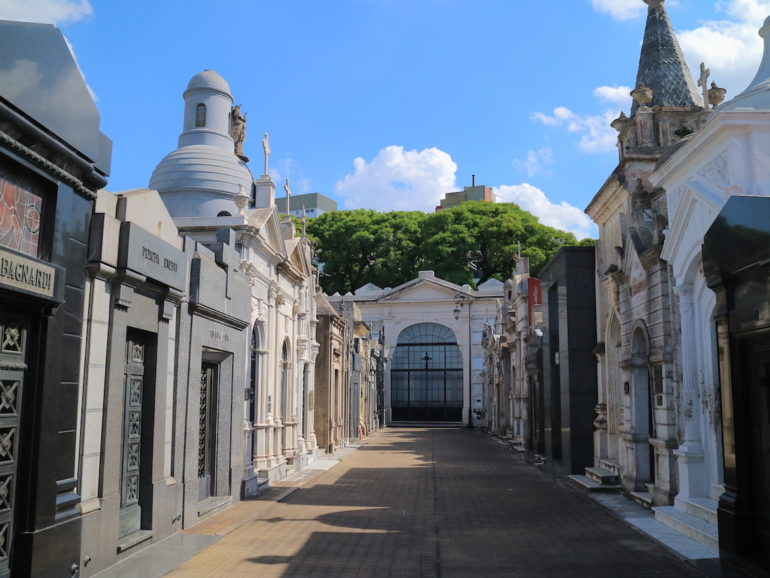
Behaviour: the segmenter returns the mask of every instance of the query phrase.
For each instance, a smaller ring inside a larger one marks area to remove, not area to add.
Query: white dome
[[[193,76],[190,81],[185,92],[200,89],[207,89],[222,92],[228,95],[231,95],[229,84],[225,81],[226,80],[213,70],[207,69]]]
[[[770,110],[770,17],[768,17],[758,33],[764,42],[764,54],[758,70],[753,80],[745,90],[732,99],[719,106],[716,110],[721,111],[765,111]]]
[[[234,215],[238,212],[232,198],[241,192],[241,185],[245,194],[251,195],[253,177],[244,162],[232,152],[215,146],[205,145],[191,145],[177,149],[170,153],[158,164],[151,177],[149,186],[160,193],[172,217],[213,217],[224,211]]]

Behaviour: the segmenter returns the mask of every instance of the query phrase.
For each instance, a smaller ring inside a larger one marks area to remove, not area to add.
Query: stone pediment
[[[677,191],[677,209],[668,234],[665,241],[661,257],[672,264],[676,271],[687,264],[683,261],[689,261],[693,253],[699,253],[704,234],[712,224],[725,200],[726,195],[721,191],[699,179],[695,179]]]
[[[255,211],[266,211],[257,215],[253,215],[258,219],[252,219],[252,223],[260,223],[259,234],[263,241],[277,253],[283,257],[287,257],[287,248],[280,229],[280,224],[278,214],[274,207],[267,209],[259,209]]]
[[[304,246],[301,238],[297,237],[286,242],[286,245],[289,252],[289,260],[293,267],[300,271],[305,275],[308,275],[310,271],[310,264],[303,250]]]
[[[415,302],[425,302],[453,300],[455,295],[459,292],[465,293],[461,287],[455,285],[442,280],[440,283],[434,280],[419,279],[396,288],[390,293],[384,296],[381,300],[386,301]]]

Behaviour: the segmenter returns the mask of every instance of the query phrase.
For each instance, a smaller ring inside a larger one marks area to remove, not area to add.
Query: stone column
[[[679,301],[681,327],[682,393],[680,418],[684,421],[684,441],[674,453],[678,458],[679,490],[678,497],[683,498],[706,496],[706,480],[704,462],[704,451],[701,438],[700,425],[701,404],[698,383],[698,360],[696,326],[694,313],[693,288],[691,282],[677,286]]]

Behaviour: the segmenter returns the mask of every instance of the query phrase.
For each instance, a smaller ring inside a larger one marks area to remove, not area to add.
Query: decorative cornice
[[[0,130],[0,144],[4,145],[9,149],[41,169],[51,174],[61,181],[71,187],[74,191],[90,200],[96,200],[96,191],[89,188],[79,179],[58,165],[50,161],[41,155],[10,136],[6,133]]]

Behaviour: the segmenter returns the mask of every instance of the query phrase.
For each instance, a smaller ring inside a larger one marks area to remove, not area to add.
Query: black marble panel
[[[111,144],[99,131],[100,117],[87,87],[61,32],[53,25],[5,21],[0,19],[0,96],[44,126],[92,160],[100,164],[105,173],[109,171],[109,160]]]

